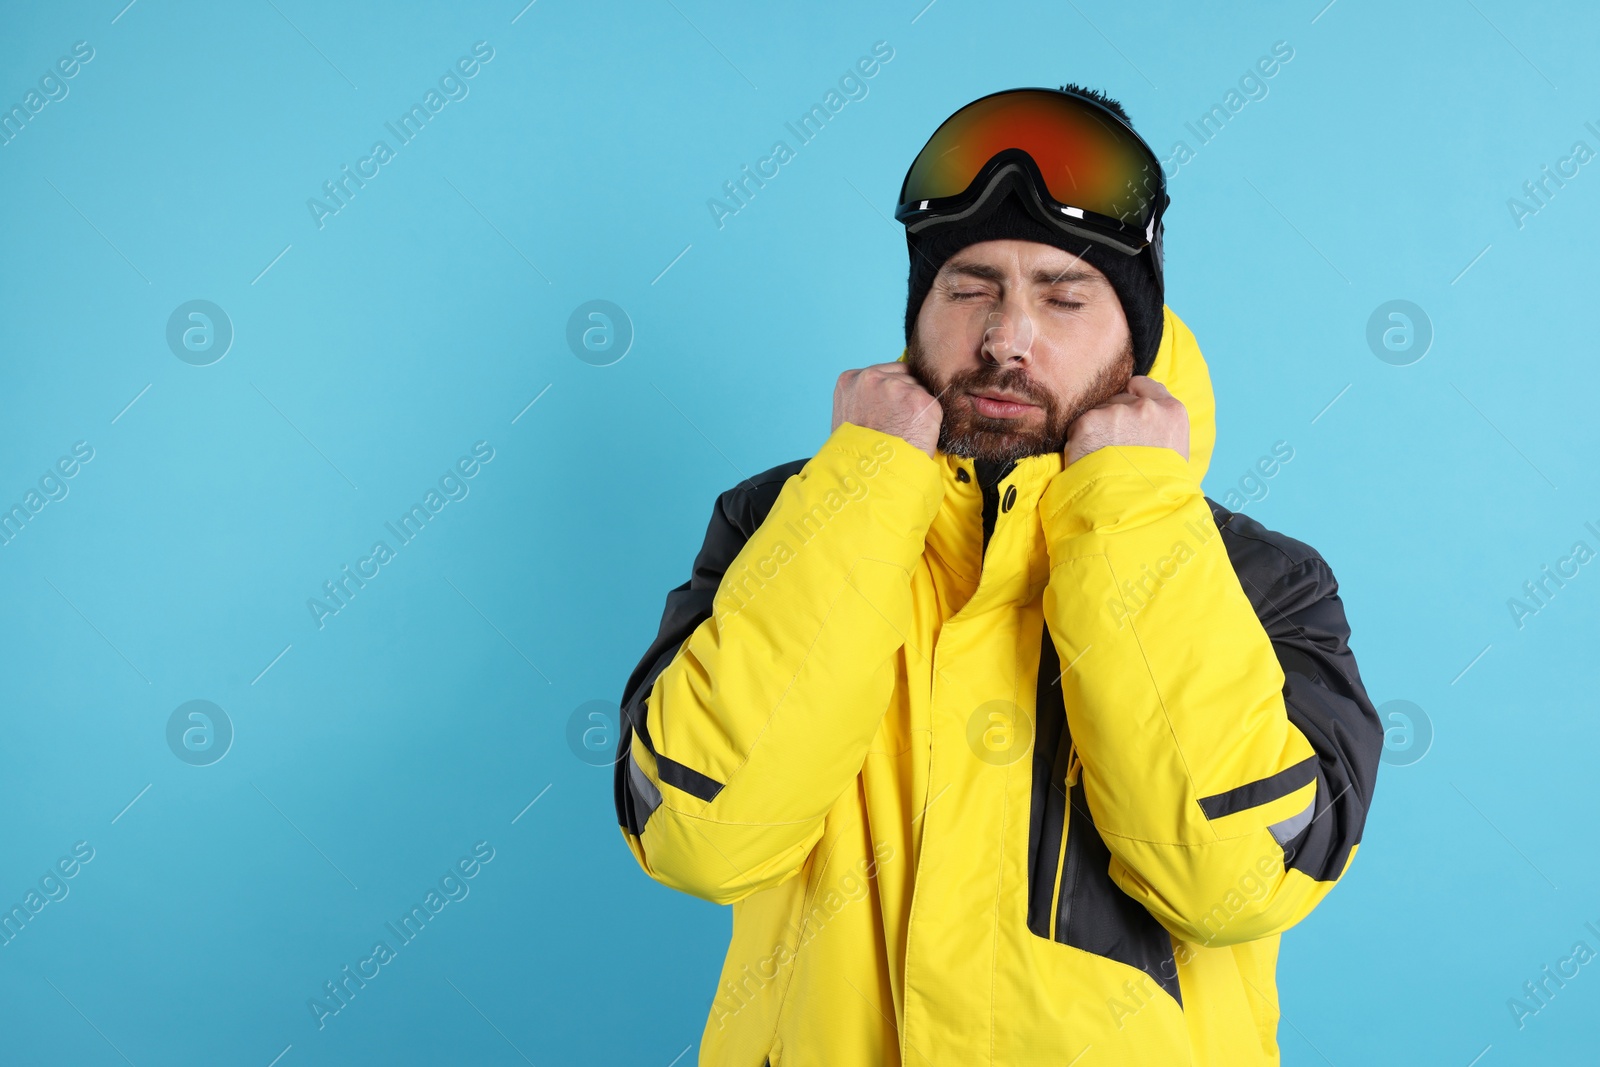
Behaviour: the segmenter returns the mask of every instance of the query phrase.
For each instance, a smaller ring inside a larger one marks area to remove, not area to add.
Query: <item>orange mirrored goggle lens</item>
[[[944,122],[918,156],[904,182],[901,199],[902,206],[954,196],[966,191],[986,163],[1004,149],[1022,149],[1035,161],[1050,194],[1059,204],[1095,213],[1142,229],[1163,187],[1159,164],[1137,136],[1106,111],[1072,96],[1047,90],[1012,90],[974,101]]]

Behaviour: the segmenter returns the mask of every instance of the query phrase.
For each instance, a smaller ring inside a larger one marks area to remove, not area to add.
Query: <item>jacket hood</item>
[[[1186,406],[1190,435],[1188,464],[1197,485],[1204,479],[1215,444],[1215,404],[1208,368],[1194,335],[1170,307],[1163,305],[1163,333],[1149,377],[1161,382]],[[905,362],[908,353],[904,347],[898,361]]]

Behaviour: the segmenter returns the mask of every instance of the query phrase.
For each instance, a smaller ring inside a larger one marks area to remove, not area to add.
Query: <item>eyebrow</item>
[[[1070,267],[1059,272],[1040,268],[1033,271],[1032,280],[1037,285],[1046,285],[1079,282],[1098,282],[1102,280],[1102,275],[1077,267]],[[949,273],[1000,283],[1005,280],[1005,272],[987,263],[955,263],[947,267]]]

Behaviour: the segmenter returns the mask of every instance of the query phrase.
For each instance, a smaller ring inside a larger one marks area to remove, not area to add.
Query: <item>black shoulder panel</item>
[[[1375,786],[1384,733],[1380,718],[1363,685],[1349,641],[1350,632],[1334,575],[1326,561],[1309,545],[1269,529],[1245,514],[1232,512],[1207,498],[1240,584],[1272,642],[1285,676],[1284,696],[1289,720],[1304,733],[1315,751],[1317,791],[1310,820],[1283,841],[1287,865],[1319,880],[1334,881],[1343,870],[1351,848],[1359,843]]]
[[[646,701],[655,681],[693,631],[711,615],[714,597],[728,566],[765,519],[786,481],[810,462],[808,457],[776,466],[721,493],[715,503],[703,542],[695,558],[689,580],[668,592],[658,633],[626,683],[620,706],[620,728],[614,768],[614,797],[619,824],[633,834],[640,834],[652,805],[637,793],[627,770],[632,733],[637,731],[646,748],[655,753],[645,722]]]

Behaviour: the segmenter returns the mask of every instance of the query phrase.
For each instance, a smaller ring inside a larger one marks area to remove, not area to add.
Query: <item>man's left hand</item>
[[[1136,375],[1130,378],[1126,391],[1112,396],[1104,403],[1083,413],[1069,427],[1064,457],[1067,466],[1102,447],[1120,445],[1141,445],[1171,448],[1188,460],[1189,428],[1186,408],[1162,383],[1146,376]]]

